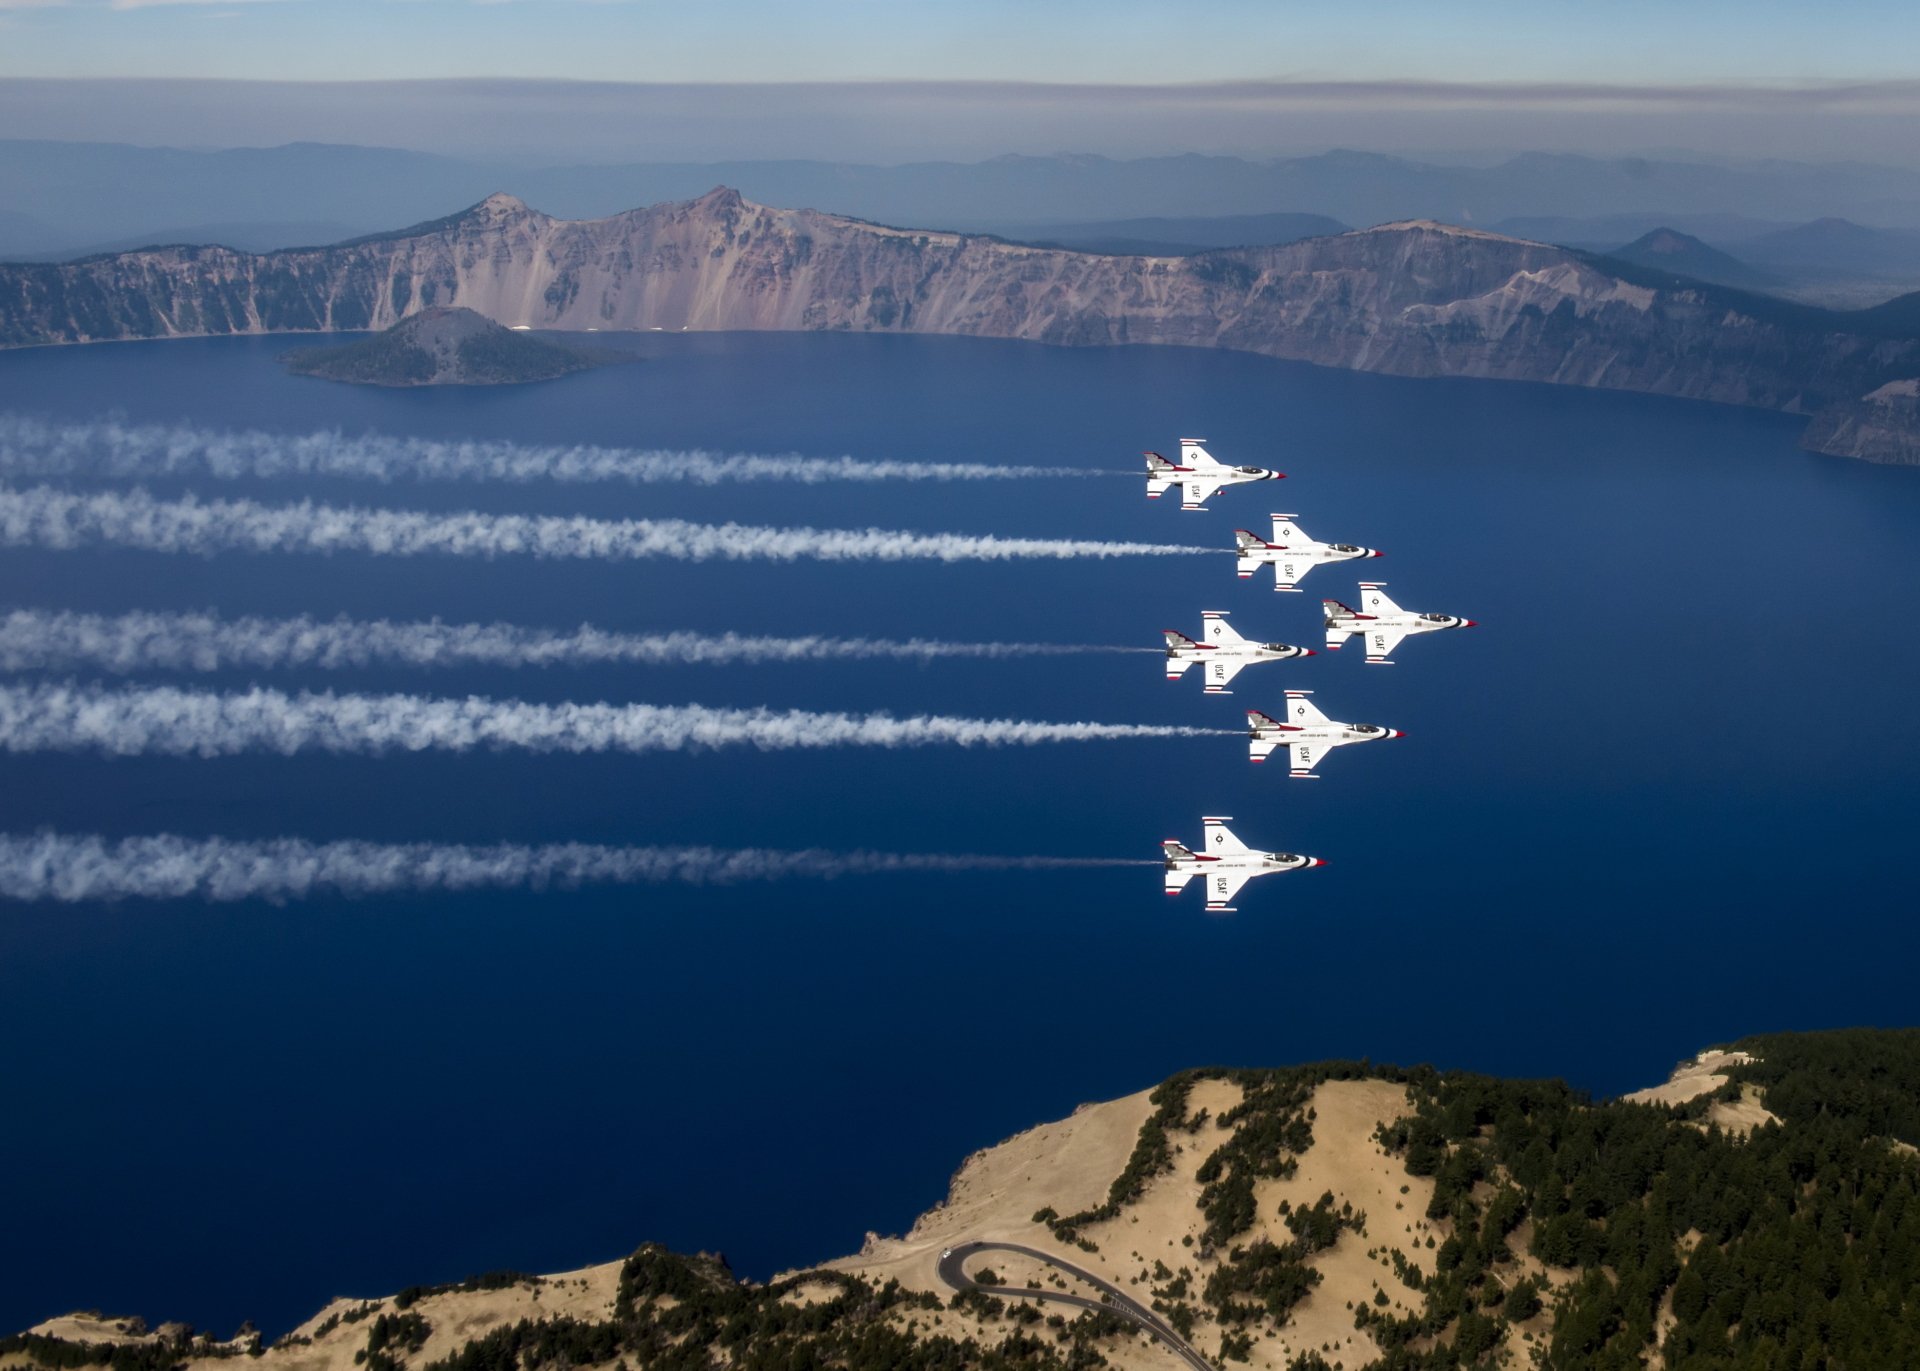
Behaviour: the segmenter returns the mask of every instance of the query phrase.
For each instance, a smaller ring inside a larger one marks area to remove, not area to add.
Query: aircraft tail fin
[[[1324,599],[1323,606],[1325,633],[1325,643],[1328,650],[1339,650],[1350,635],[1362,631],[1355,619],[1355,612],[1343,602],[1333,599]]]
[[[1268,550],[1268,544],[1246,529],[1235,530],[1236,546],[1238,551],[1237,572],[1240,578],[1250,578],[1262,563],[1259,554]]]
[[[1144,453],[1148,482],[1147,495],[1151,498],[1157,498],[1178,483],[1178,472],[1175,466],[1158,453],[1149,451]]]
[[[1197,855],[1176,840],[1163,840],[1162,847],[1165,860],[1164,883],[1165,892],[1170,895],[1178,894],[1197,872],[1190,868],[1183,871],[1175,869],[1175,862],[1194,862]]]
[[[1167,649],[1166,664],[1167,679],[1178,679],[1197,660],[1192,657],[1175,657],[1174,652],[1184,649],[1196,649],[1199,645],[1184,635],[1172,630],[1162,630]]]

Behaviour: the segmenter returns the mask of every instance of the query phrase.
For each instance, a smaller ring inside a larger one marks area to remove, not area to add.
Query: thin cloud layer
[[[1204,151],[1261,156],[1350,147],[1439,151],[1554,149],[1613,155],[1686,147],[1729,156],[1866,159],[1912,166],[1920,157],[1920,81],[1610,81],[1250,80],[1183,84],[1067,83],[979,80],[662,83],[488,79],[325,81],[30,79],[0,79],[0,123],[15,137],[116,141],[187,146],[269,145],[306,141],[412,148],[472,157],[513,156],[554,164],[625,160],[673,162],[794,158],[890,162],[1081,151],[1123,157]]]

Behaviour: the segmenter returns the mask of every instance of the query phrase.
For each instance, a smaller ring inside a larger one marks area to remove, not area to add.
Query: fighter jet
[[[1208,912],[1235,912],[1228,902],[1248,880],[1261,875],[1327,865],[1322,859],[1289,853],[1265,852],[1250,849],[1225,827],[1225,817],[1203,817],[1203,850],[1197,854],[1176,840],[1165,840],[1162,844],[1165,861],[1165,892],[1176,896],[1195,875],[1203,879]]]
[[[1194,663],[1203,663],[1204,694],[1232,693],[1224,689],[1239,671],[1256,662],[1284,660],[1314,655],[1314,650],[1278,643],[1256,643],[1243,638],[1227,624],[1225,612],[1205,611],[1203,615],[1203,641],[1195,641],[1176,631],[1164,630],[1168,680],[1179,679]]]
[[[1402,609],[1384,594],[1384,583],[1359,583],[1363,611],[1357,611],[1336,600],[1324,600],[1326,647],[1338,651],[1349,634],[1362,634],[1369,664],[1392,664],[1387,656],[1406,636],[1440,630],[1475,626],[1476,621],[1443,614],[1416,613]]]
[[[1216,461],[1203,447],[1204,439],[1181,439],[1180,463],[1175,465],[1156,452],[1144,452],[1148,477],[1147,493],[1149,498],[1156,498],[1175,485],[1180,487],[1183,510],[1204,510],[1204,501],[1222,486],[1257,481],[1283,479],[1285,474],[1251,466],[1230,467]]]
[[[1242,579],[1251,577],[1261,564],[1270,564],[1274,567],[1277,591],[1296,591],[1300,580],[1317,565],[1355,559],[1380,557],[1379,551],[1343,543],[1321,543],[1311,539],[1293,523],[1294,514],[1272,514],[1273,536],[1270,543],[1243,529],[1236,531],[1238,550],[1238,574]]]
[[[1318,761],[1337,746],[1405,736],[1401,731],[1367,723],[1343,723],[1331,720],[1307,699],[1311,691],[1288,690],[1287,719],[1283,723],[1258,710],[1247,710],[1251,761],[1261,763],[1277,746],[1289,749],[1292,777],[1311,777]]]

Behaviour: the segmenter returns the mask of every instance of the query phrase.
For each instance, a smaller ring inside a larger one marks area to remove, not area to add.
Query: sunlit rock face
[[[1643,391],[1807,413],[1852,404],[1878,386],[1920,373],[1920,340],[1852,327],[1849,318],[1671,278],[1638,284],[1573,251],[1419,220],[1272,247],[1232,249],[1184,257],[1110,256],[1012,244],[986,237],[882,226],[815,211],[768,208],[719,188],[702,197],[589,221],[555,220],[502,193],[447,219],[348,244],[255,255],[217,247],[156,248],[60,264],[0,265],[0,341],[11,345],[230,333],[383,329],[423,307],[464,306],[508,326],[563,330],[854,330],[982,335],[1078,346],[1147,343],[1224,347],[1332,366],[1416,376],[1471,376]],[[1900,406],[1882,406],[1896,427],[1914,422]]]

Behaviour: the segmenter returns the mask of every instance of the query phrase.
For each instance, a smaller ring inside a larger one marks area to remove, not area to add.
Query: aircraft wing
[[[1205,693],[1227,693],[1225,687],[1248,663],[1245,658],[1223,658],[1216,656],[1206,662]]]
[[[1312,567],[1313,563],[1304,556],[1289,556],[1283,555],[1273,561],[1277,590],[1293,591],[1298,589],[1298,582]]]
[[[1308,697],[1313,692],[1302,690],[1290,690],[1286,692],[1287,703],[1285,711],[1290,721],[1297,725],[1322,724],[1331,722],[1327,716],[1314,705]]]
[[[1386,595],[1380,583],[1362,583],[1360,584],[1365,612],[1375,615],[1393,615],[1401,612],[1400,607]]]
[[[1307,776],[1311,774],[1317,762],[1332,749],[1328,744],[1320,743],[1295,742],[1289,745],[1293,776]]]
[[[1209,873],[1206,878],[1206,908],[1211,911],[1232,912],[1229,902],[1255,873],[1244,869],[1227,869]]]
[[[1249,744],[1250,760],[1257,763],[1264,762],[1279,744],[1269,738],[1252,737]]]
[[[1180,484],[1183,510],[1196,510],[1204,508],[1204,502],[1221,487],[1222,481],[1216,477],[1192,474],[1182,477]]]
[[[1375,625],[1364,630],[1366,660],[1371,663],[1386,662],[1394,648],[1407,636],[1406,630]]]
[[[1222,818],[1203,818],[1204,850],[1214,856],[1246,854],[1252,851],[1227,828]]]

